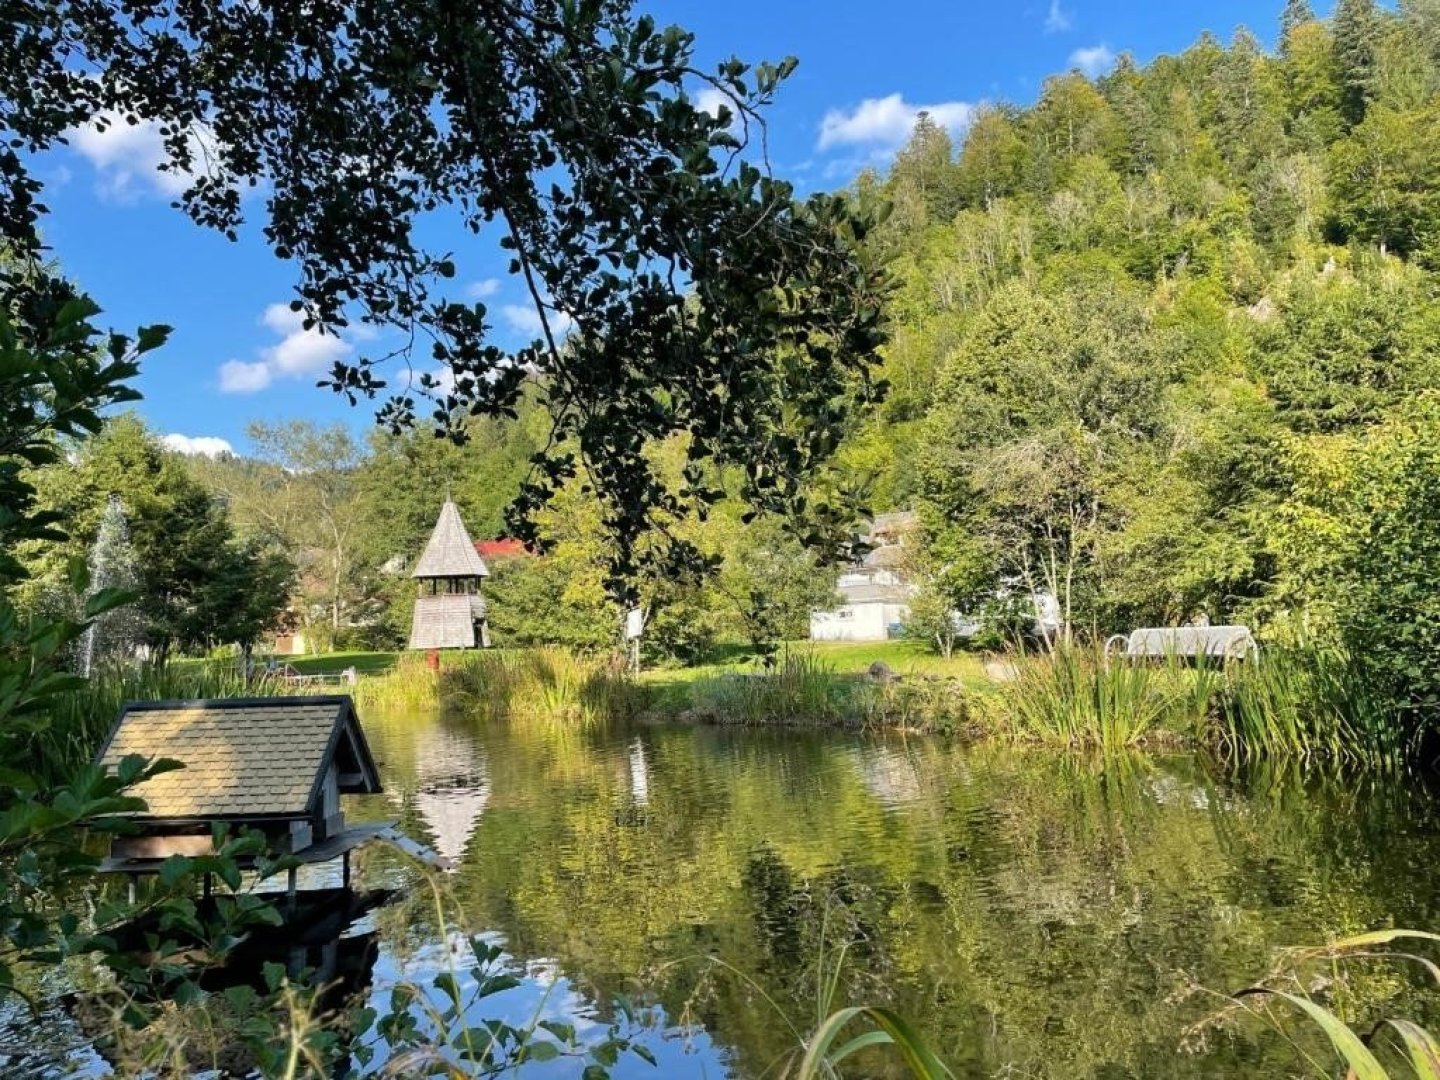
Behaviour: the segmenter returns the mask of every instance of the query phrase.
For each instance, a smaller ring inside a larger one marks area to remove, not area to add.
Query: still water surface
[[[1414,783],[1265,776],[1220,780],[1195,757],[1125,758],[1104,762],[1000,746],[706,727],[651,727],[567,732],[487,724],[429,713],[369,714],[364,721],[388,791],[346,807],[351,820],[392,819],[457,863],[445,889],[464,914],[441,918],[432,892],[400,856],[374,848],[358,868],[363,882],[402,888],[404,898],[357,924],[341,953],[363,957],[371,1003],[383,1011],[398,980],[430,986],[438,973],[472,966],[464,929],[504,948],[521,986],[484,999],[465,1019],[529,1023],[536,1015],[565,1021],[598,1040],[609,1027],[618,994],[649,1008],[649,1023],[628,1028],[660,1062],[621,1058],[617,1078],[760,1077],[814,1025],[816,962],[850,944],[838,1003],[886,1003],[900,1010],[962,1077],[1098,1078],[1275,1077],[1299,1073],[1291,1050],[1257,1023],[1211,1038],[1204,1053],[1178,1050],[1185,1028],[1217,1007],[1199,988],[1234,991],[1266,972],[1276,948],[1384,926],[1440,929],[1440,821]],[[61,1011],[39,1025],[0,1015],[0,1075],[105,1074],[107,1068]],[[1396,1014],[1435,1024],[1434,1002],[1412,995],[1405,980],[1378,978],[1361,987]],[[520,1080],[577,1077],[582,1066],[566,1059],[523,1067]],[[856,1060],[848,1076],[899,1076],[890,1056]]]
[[[1236,990],[1264,973],[1276,948],[1387,925],[1440,928],[1440,832],[1424,798],[1410,785],[1268,776],[1221,780],[1191,756],[1090,761],[1014,748],[722,728],[652,727],[585,732],[524,729],[429,714],[369,715],[365,721],[388,791],[351,807],[352,818],[393,817],[459,864],[450,881],[468,926],[501,942],[528,979],[522,988],[486,1001],[491,1013],[522,1021],[535,1011],[600,1023],[616,994],[653,1004],[657,1021],[643,1036],[661,1067],[622,1061],[620,1077],[757,1077],[796,1043],[792,1029],[814,1025],[816,960],[850,941],[841,998],[893,1005],[912,1020],[961,1076],[1036,1077],[1269,1077],[1290,1072],[1295,1059],[1258,1025],[1212,1039],[1207,1053],[1178,1052],[1185,1026],[1214,1009],[1215,1000],[1186,989]],[[458,947],[422,895],[381,914],[376,998],[395,977],[426,978]],[[860,1063],[859,1075],[893,1075],[882,1055]],[[577,1073],[572,1063],[535,1066],[535,1078]],[[367,868],[373,877],[407,872],[383,856]],[[1400,1000],[1411,1016],[1429,1020],[1422,1001]]]

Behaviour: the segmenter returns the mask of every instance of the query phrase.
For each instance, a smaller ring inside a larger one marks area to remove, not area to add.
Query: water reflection
[[[417,729],[407,757],[414,767],[411,784],[396,784],[391,797],[411,801],[436,851],[454,865],[459,863],[489,801],[491,790],[484,749],[473,733],[450,725],[430,724]]]
[[[364,719],[388,792],[357,801],[352,819],[393,819],[458,861],[442,888],[447,908],[396,854],[368,850],[356,874],[366,885],[408,886],[402,897],[299,960],[326,966],[383,1012],[399,982],[431,987],[443,971],[467,977],[473,962],[459,927],[503,946],[521,983],[471,1008],[465,1022],[555,1017],[599,1037],[618,1021],[610,1002],[622,994],[650,1008],[648,1024],[623,1029],[657,1055],[661,1068],[622,1058],[618,1077],[762,1076],[813,1022],[816,965],[849,942],[841,998],[891,1004],[912,1020],[962,1077],[1268,1077],[1296,1072],[1292,1049],[1259,1027],[1216,1036],[1201,1056],[1177,1052],[1185,1028],[1212,1008],[1193,988],[1236,989],[1266,971],[1274,948],[1388,925],[1440,928],[1440,820],[1415,782],[1313,778],[1291,768],[1225,776],[1192,757],[1084,759],[1009,748],[715,728],[653,728],[582,732],[475,724],[453,716],[370,714]],[[60,1018],[17,1054],[0,1045],[0,1073],[51,1075],[67,1055],[83,1073],[96,1067],[77,1033]],[[1355,1005],[1436,1024],[1435,1002],[1399,980],[1377,979],[1357,987]],[[524,1066],[521,1080],[576,1075],[574,1060]],[[851,1076],[899,1076],[888,1055],[859,1059]]]
[[[684,1042],[667,1025],[696,1024],[727,1049],[681,1054],[664,1076],[758,1075],[795,1043],[791,1030],[755,987],[801,1023],[811,1020],[816,958],[853,940],[843,993],[900,1007],[964,1075],[1155,1077],[1272,1075],[1293,1063],[1282,1045],[1258,1031],[1228,1036],[1203,1057],[1177,1055],[1180,1033],[1209,1003],[1185,996],[1187,987],[1237,988],[1265,970],[1273,948],[1386,924],[1439,927],[1435,820],[1419,799],[1394,783],[1373,789],[1270,775],[1224,781],[1190,758],[1085,760],[990,746],[966,751],[933,741],[892,742],[713,728],[665,728],[583,733],[472,725],[452,717],[366,717],[388,783],[399,789],[414,826],[440,839],[440,820],[421,794],[467,790],[469,840],[453,884],[470,926],[500,932],[515,956],[545,960],[554,980],[591,1003],[644,989],[667,1019],[656,1043]],[[1429,1016],[1429,1002],[1409,1001],[1399,986],[1389,988],[1412,1015]],[[889,1076],[887,1057],[861,1062],[864,1075]]]

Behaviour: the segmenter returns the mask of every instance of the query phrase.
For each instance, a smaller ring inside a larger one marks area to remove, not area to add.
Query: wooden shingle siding
[[[413,650],[458,648],[467,649],[476,647],[476,617],[472,603],[473,597],[462,594],[442,594],[434,596],[420,596],[416,601],[413,614],[409,648]]]

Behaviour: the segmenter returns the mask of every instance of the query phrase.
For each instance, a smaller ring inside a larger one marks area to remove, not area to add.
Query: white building
[[[814,641],[881,641],[901,635],[910,613],[910,602],[917,590],[905,577],[905,537],[915,526],[915,514],[906,512],[881,515],[874,520],[868,539],[873,548],[862,563],[840,575],[835,586],[842,603],[832,610],[811,612],[810,639]]]

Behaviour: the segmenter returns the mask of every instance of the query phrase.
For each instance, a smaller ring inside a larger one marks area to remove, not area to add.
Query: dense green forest
[[[1440,546],[1430,525],[1439,506],[1440,369],[1440,5],[1416,0],[1390,12],[1364,0],[1344,0],[1328,22],[1290,2],[1273,54],[1245,29],[1140,67],[1125,57],[1098,82],[1074,72],[1051,79],[1029,109],[997,105],[980,112],[960,145],[924,115],[888,175],[862,175],[849,196],[885,219],[867,240],[893,275],[883,373],[891,388],[885,403],[852,423],[833,474],[815,482],[860,488],[873,511],[918,508],[925,526],[913,569],[934,609],[974,610],[1017,584],[1057,595],[1073,633],[1086,636],[1194,618],[1252,623],[1270,640],[1343,646],[1407,704],[1430,701],[1440,666]],[[246,457],[184,462],[187,473],[222,499],[239,542],[287,551],[300,582],[288,611],[320,644],[389,647],[403,634],[410,593],[394,563],[419,549],[444,489],[453,492],[477,538],[506,533],[505,510],[547,433],[541,406],[526,398],[518,420],[474,420],[463,448],[425,434],[373,436],[361,447],[340,429],[256,425]],[[671,523],[713,561],[713,575],[640,582],[657,655],[693,660],[720,640],[801,635],[808,608],[829,598],[829,576],[773,522],[726,500],[706,519]],[[619,614],[606,598],[601,508],[578,479],[540,516],[548,555],[495,567],[493,616],[500,641],[602,646],[613,640]],[[72,555],[92,540],[106,484],[85,478],[136,433],[115,424],[51,490],[74,522]],[[685,454],[677,436],[656,464],[679,481]],[[147,493],[119,492],[143,517]]]
[[[1432,699],[1440,629],[1440,548],[1436,536],[1440,309],[1435,306],[1440,230],[1440,5],[1404,1],[1396,13],[1362,0],[1342,0],[1331,22],[1317,21],[1303,2],[1287,6],[1279,50],[1271,55],[1244,29],[1227,46],[1207,35],[1184,53],[1140,68],[1125,58],[1098,83],[1074,73],[1051,79],[1031,109],[991,108],[976,119],[961,147],[923,120],[887,178],[862,178],[856,197],[894,203],[881,237],[898,278],[886,367],[893,390],[885,406],[845,450],[848,467],[871,478],[877,508],[915,504],[926,519],[931,586],[961,607],[1009,578],[1055,592],[1077,631],[1102,633],[1194,617],[1254,623],[1270,638],[1343,644],[1406,702]]]

